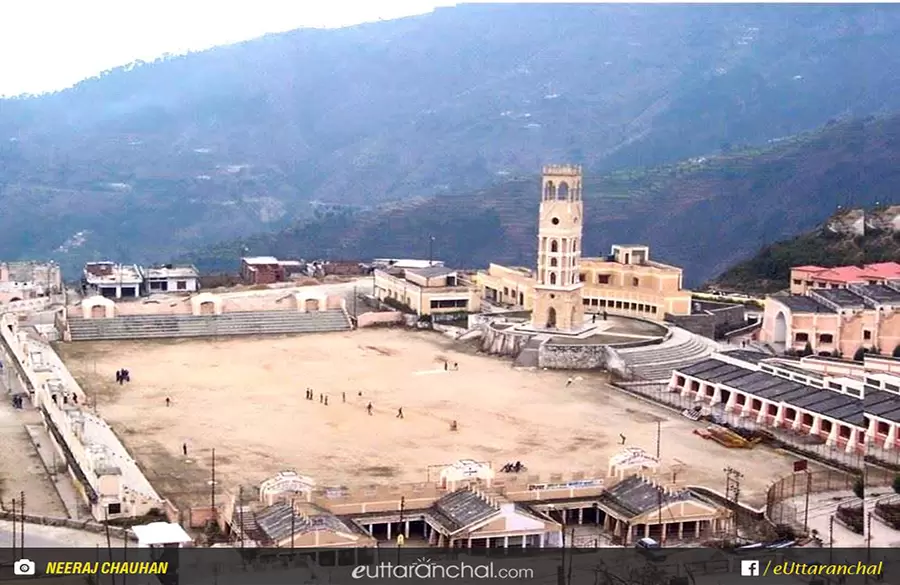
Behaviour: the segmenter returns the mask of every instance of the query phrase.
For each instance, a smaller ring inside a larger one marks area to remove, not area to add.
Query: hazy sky
[[[430,12],[436,6],[455,5],[453,1],[429,0],[157,0],[0,0],[0,95],[13,95],[62,89],[105,70],[139,60],[151,60],[165,53],[182,53],[245,40],[273,32],[280,32],[306,26],[337,27]]]

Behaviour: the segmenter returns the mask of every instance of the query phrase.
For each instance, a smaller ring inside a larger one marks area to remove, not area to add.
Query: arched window
[[[550,275],[550,284],[552,285],[556,285],[557,280],[555,272],[551,272]]]
[[[553,267],[557,267],[558,263],[556,258],[555,257],[550,259],[550,266]]]
[[[556,188],[553,181],[547,181],[545,185],[545,191],[544,193],[545,199],[551,199],[556,197]]]
[[[552,240],[551,243],[551,253],[557,253],[559,248],[558,249],[558,244],[557,240]]]
[[[562,199],[567,198],[569,194],[569,185],[565,182],[561,182],[558,187],[557,194],[557,198]]]
[[[577,238],[572,240],[572,252],[578,252],[578,240]]]

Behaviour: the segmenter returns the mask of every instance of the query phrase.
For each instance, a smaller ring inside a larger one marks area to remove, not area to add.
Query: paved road
[[[37,525],[25,523],[25,548],[65,548],[106,546],[106,535],[72,529]],[[0,520],[0,549],[12,547],[12,523]],[[112,537],[112,547],[119,547],[125,544],[120,540]],[[18,546],[21,536],[18,532],[20,524],[16,526],[16,546]]]

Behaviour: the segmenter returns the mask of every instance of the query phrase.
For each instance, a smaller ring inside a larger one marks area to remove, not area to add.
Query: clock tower
[[[539,215],[537,267],[532,325],[536,329],[554,329],[564,331],[582,330],[584,322],[584,313],[579,266],[581,254],[583,213],[582,190],[582,170],[580,166],[562,165],[551,165],[542,168],[542,196]]]

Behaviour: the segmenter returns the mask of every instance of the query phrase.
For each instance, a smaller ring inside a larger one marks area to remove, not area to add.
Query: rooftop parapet
[[[582,176],[582,167],[579,165],[545,165],[542,171],[544,175],[571,176],[579,177]]]

